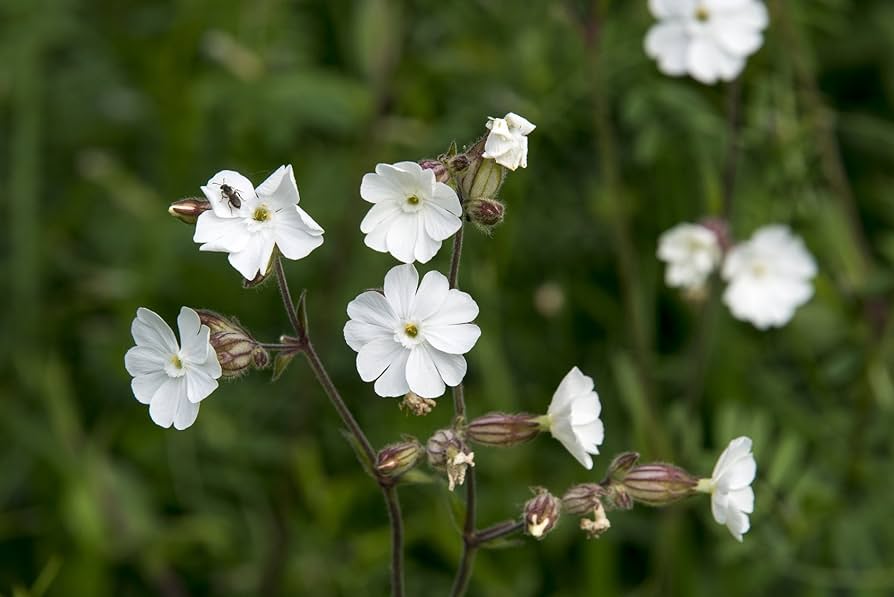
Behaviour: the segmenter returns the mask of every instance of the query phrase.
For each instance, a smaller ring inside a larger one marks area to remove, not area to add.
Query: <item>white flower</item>
[[[817,273],[816,263],[799,237],[793,235],[787,226],[780,225],[770,225],[757,230],[750,240],[733,248],[726,257],[722,272],[723,278],[730,282],[722,298],[737,319],[748,321],[760,329],[786,324],[793,316],[797,308],[807,302],[813,295],[812,279]]]
[[[237,172],[227,170],[216,173],[201,189],[211,204],[212,209],[201,214],[198,219],[193,241],[201,244],[200,251],[229,252],[229,262],[247,281],[268,272],[275,247],[287,259],[300,260],[323,243],[323,229],[297,205],[300,198],[291,165],[279,167],[256,190],[249,180]]]
[[[663,233],[659,239],[658,257],[667,263],[665,279],[668,286],[696,290],[703,286],[707,278],[719,264],[721,257],[721,251],[717,236],[711,229],[699,224],[682,223]]]
[[[526,168],[528,143],[527,136],[537,127],[526,119],[514,113],[509,112],[504,118],[489,118],[486,126],[490,131],[485,143],[485,150],[481,157],[493,159],[499,164],[513,171],[519,167]]]
[[[665,74],[679,76],[687,73],[702,83],[712,84],[719,80],[729,81],[737,77],[744,67],[746,58],[757,51],[763,43],[762,32],[768,24],[767,8],[761,0],[649,0],[650,11],[660,21],[649,30],[645,40],[645,51],[651,57],[657,59],[659,68]]]
[[[717,523],[726,525],[734,538],[741,542],[750,525],[748,514],[752,514],[754,507],[754,494],[751,486],[756,474],[756,462],[752,453],[752,439],[742,436],[731,441],[716,463],[711,479],[702,479],[697,489],[702,492],[711,494],[712,514]]]
[[[360,189],[361,198],[374,204],[361,223],[361,232],[366,233],[365,244],[376,251],[389,253],[397,259],[405,263],[419,262],[426,263],[438,252],[443,241],[457,232],[462,225],[460,217],[462,212],[460,203],[455,191],[447,185],[436,181],[433,170],[423,168],[415,162],[400,162],[392,165],[378,164],[374,173],[364,174]]]
[[[584,375],[575,365],[560,383],[552,398],[547,414],[551,434],[587,469],[591,469],[593,465],[591,454],[599,454],[598,447],[603,441],[604,437],[603,424],[599,417],[601,410],[601,404],[597,393],[594,389],[594,379]]]
[[[475,345],[481,333],[477,325],[470,323],[479,313],[478,306],[468,294],[449,287],[447,277],[436,271],[427,272],[419,285],[418,273],[413,265],[401,265],[393,268],[385,275],[384,294],[377,291],[364,292],[348,304],[347,311],[350,319],[345,326],[344,334],[347,344],[358,353],[356,363],[359,374],[364,381],[375,381],[374,390],[380,397],[400,397],[411,391],[424,398],[434,398],[443,395],[446,385],[455,386],[462,382],[467,366],[463,355]]]
[[[139,307],[131,329],[136,346],[129,349],[125,356],[125,365],[129,374],[133,376],[132,389],[137,401],[149,405],[150,416],[155,423],[166,428],[172,425],[179,430],[187,428],[193,424],[197,416],[200,402],[213,392],[218,386],[217,380],[222,372],[216,353],[209,341],[210,329],[201,323],[198,314],[188,307],[182,307],[177,320],[182,344],[182,349],[168,324],[151,310]]]

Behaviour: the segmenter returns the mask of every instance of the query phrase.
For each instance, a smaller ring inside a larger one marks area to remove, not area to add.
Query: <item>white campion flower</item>
[[[604,440],[604,428],[599,416],[601,412],[601,404],[592,378],[585,375],[575,365],[563,379],[554,394],[546,415],[551,434],[587,469],[591,469],[593,465],[591,454],[599,454],[598,447]]]
[[[269,271],[275,247],[286,258],[294,260],[302,259],[323,243],[323,228],[298,206],[300,198],[291,165],[278,167],[256,190],[250,181],[238,172],[226,170],[217,173],[201,189],[213,208],[201,214],[197,219],[194,241],[201,244],[200,251],[229,252],[229,262],[245,279],[250,280]]]
[[[350,319],[345,326],[344,334],[347,344],[358,353],[356,363],[361,378],[368,382],[375,380],[374,390],[381,397],[403,396],[410,391],[424,398],[437,398],[445,392],[445,385],[454,386],[460,384],[468,368],[463,355],[474,346],[481,334],[479,327],[472,323],[479,311],[477,304],[467,293],[449,287],[448,279],[438,271],[429,271],[419,284],[418,274],[413,264],[394,266],[385,276],[384,293],[373,291],[364,292],[348,304],[347,311]]]
[[[366,235],[364,241],[367,246],[377,251],[390,254],[404,263],[426,263],[438,252],[443,241],[457,232],[462,225],[461,217],[462,209],[456,192],[446,184],[437,181],[433,170],[423,168],[415,162],[406,161],[393,164],[378,164],[374,173],[366,173],[361,181],[360,194],[363,199],[374,204],[361,223],[361,231]]]
[[[728,81],[735,79],[744,68],[746,58],[757,51],[763,43],[762,31],[768,26],[768,11],[761,0],[648,0],[651,13],[659,20],[649,31],[645,39],[645,49],[647,54],[658,61],[659,70],[668,75],[677,76],[688,74],[702,83],[713,84],[719,80]]]
[[[713,471],[711,479],[700,479],[697,490],[711,495],[712,514],[716,522],[726,526],[734,538],[741,542],[744,534],[750,529],[749,515],[754,511],[754,493],[751,487],[756,475],[756,463],[752,451],[752,440],[744,435],[731,441],[718,460]]]
[[[801,239],[793,234],[786,225],[770,225],[758,229],[748,241],[733,247],[726,257],[723,265],[722,276],[729,283],[722,298],[736,319],[747,321],[760,329],[783,326],[792,318],[797,308],[806,303],[813,295],[812,279],[817,273],[816,263]]]
[[[665,280],[668,286],[694,290],[702,288],[708,277],[719,265],[721,258],[721,247],[715,232],[705,226],[699,224],[681,223],[660,235],[657,256],[666,263]]]
[[[510,112],[503,118],[496,118],[490,117],[486,125],[490,132],[485,143],[485,150],[481,157],[492,159],[502,166],[514,171],[519,167],[527,168],[528,135],[537,127],[523,117]]]
[[[161,317],[149,309],[139,307],[131,329],[136,346],[129,349],[125,356],[125,366],[129,374],[133,376],[132,387],[134,395],[139,402],[149,405],[149,415],[157,425],[168,428],[172,425],[179,430],[186,429],[193,424],[197,416],[200,402],[216,390],[222,371],[216,353],[210,343],[210,329],[201,323],[198,314],[192,308],[182,307],[177,320],[182,348],[171,329]]]

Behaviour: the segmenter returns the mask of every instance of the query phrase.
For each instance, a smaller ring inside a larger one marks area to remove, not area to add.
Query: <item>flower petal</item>
[[[367,291],[362,293],[347,305],[347,314],[353,320],[384,327],[393,330],[399,325],[399,319],[391,304],[382,293],[375,291]]]
[[[376,381],[374,385],[374,389],[377,395],[384,397],[396,397],[405,395],[409,390],[406,373],[407,363],[410,352],[409,350],[403,350],[393,362],[392,362],[388,368]]]
[[[467,364],[465,358],[461,355],[448,354],[430,346],[429,345],[428,349],[441,377],[448,386],[455,387],[461,383],[467,371]]]
[[[468,293],[455,289],[451,289],[438,312],[426,319],[423,323],[429,326],[438,326],[468,323],[474,320],[480,311],[477,304]]]
[[[359,321],[351,320],[346,323],[344,330],[344,335],[346,343],[354,350],[358,351],[364,346],[374,340],[385,338],[393,339],[394,334],[394,330],[382,326],[366,323]]]
[[[197,243],[201,243],[200,251],[231,252],[243,251],[251,237],[242,218],[222,218],[209,211],[199,214],[193,239]]]
[[[128,350],[125,356],[125,367],[129,374],[134,377],[148,374],[164,370],[164,367],[167,361],[167,355],[160,352],[155,348],[147,346],[134,346]]]
[[[411,263],[415,260],[414,256],[418,233],[418,214],[406,213],[400,213],[391,224],[387,232],[386,239],[386,245],[389,253],[397,259],[405,263]]]
[[[382,337],[366,344],[358,351],[356,362],[357,368],[362,380],[368,382],[379,377],[406,349],[392,338]]]
[[[187,402],[186,387],[186,380],[184,376],[178,378],[169,378],[163,382],[155,393],[151,398],[149,412],[151,419],[158,425],[165,428],[169,428],[172,424],[180,401]]]
[[[428,203],[423,209],[423,216],[425,231],[429,237],[437,241],[442,241],[448,238],[457,232],[462,226],[462,222],[458,216],[432,203]]]
[[[230,253],[228,259],[230,263],[245,279],[250,280],[254,279],[259,273],[266,273],[271,260],[275,244],[273,238],[262,234],[254,234],[250,241],[242,251]]]
[[[418,395],[425,398],[437,398],[445,393],[445,385],[431,356],[424,345],[419,345],[410,351],[406,369],[407,381],[411,390]]]
[[[380,225],[384,223],[389,222],[400,214],[401,210],[397,203],[389,200],[380,202],[373,205],[361,222],[360,229],[362,233],[368,234]]]
[[[391,178],[391,170],[379,172],[381,166],[388,166],[384,164],[379,164],[376,168],[377,173],[368,173],[363,176],[360,189],[360,194],[363,199],[371,203],[388,202],[404,197],[402,189],[394,182],[397,182]]]
[[[277,213],[275,221],[274,236],[275,244],[286,258],[293,260],[303,259],[315,249],[323,244],[322,229],[318,227],[309,227],[301,214],[300,208],[292,207]]]
[[[247,204],[252,203],[255,198],[255,190],[252,184],[246,177],[239,173],[231,170],[224,170],[215,174],[201,189],[211,205],[213,214],[220,218],[240,218],[250,215]],[[232,205],[229,199],[223,196],[222,189],[224,185],[229,186],[235,194],[241,205],[237,208]]]
[[[442,209],[454,215],[458,218],[462,215],[462,209],[457,194],[451,187],[444,183],[436,182],[430,197],[430,202]]]
[[[182,400],[178,402],[176,411],[173,420],[173,427],[178,430],[183,430],[191,426],[197,418],[200,406],[198,402],[194,403],[187,400]]]
[[[202,370],[198,368],[189,368],[186,373],[187,385],[187,397],[189,402],[193,403],[197,403],[208,397],[218,386],[218,381],[210,376]]]
[[[163,370],[158,370],[153,372],[135,376],[131,384],[135,398],[142,404],[148,404],[164,382],[171,378]]]
[[[392,267],[384,278],[384,294],[396,315],[403,320],[410,318],[412,314],[411,312],[419,281],[417,269],[411,264]]]
[[[447,297],[449,290],[449,282],[446,276],[435,270],[427,272],[423,277],[416,293],[414,301],[411,308],[412,318],[416,320],[424,321],[433,315],[441,308]]]
[[[426,340],[434,347],[444,352],[452,354],[465,354],[472,349],[481,335],[479,326],[472,324],[457,324],[442,326],[424,326],[424,333]]]
[[[300,198],[292,167],[291,165],[282,165],[258,186],[256,190],[259,199],[266,202],[275,210],[293,207],[299,203]]]
[[[137,311],[136,318],[132,321],[131,332],[137,346],[144,346],[152,348],[165,355],[172,355],[178,352],[179,346],[172,330],[162,318],[154,312],[141,306]]]
[[[181,353],[184,359],[189,362],[204,362],[208,357],[208,352],[213,351],[209,341],[210,331],[207,326],[202,325],[197,312],[186,306],[182,307],[177,319],[182,348]]]

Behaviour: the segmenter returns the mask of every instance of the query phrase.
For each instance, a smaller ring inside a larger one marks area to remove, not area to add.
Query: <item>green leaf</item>
[[[298,353],[296,352],[281,352],[276,355],[273,365],[273,373],[271,381],[277,381],[290,363]]]

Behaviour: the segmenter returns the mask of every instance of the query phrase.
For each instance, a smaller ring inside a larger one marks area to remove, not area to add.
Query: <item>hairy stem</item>
[[[508,520],[477,531],[475,538],[476,545],[481,545],[486,543],[515,533],[524,529],[526,523],[522,520]]]
[[[403,524],[400,504],[396,487],[381,485],[388,510],[391,529],[392,542],[391,559],[391,577],[392,595],[395,597],[404,596],[403,549]]]

